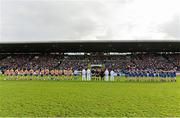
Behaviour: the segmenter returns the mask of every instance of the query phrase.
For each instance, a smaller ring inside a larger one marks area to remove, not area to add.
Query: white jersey
[[[109,72],[106,68],[105,75],[105,81],[109,81]]]
[[[85,76],[86,74],[86,70],[84,68],[82,71],[82,75]]]
[[[90,76],[91,74],[91,72],[89,68],[87,71],[87,76]]]
[[[87,81],[90,81],[91,79],[91,72],[89,68],[87,71]]]
[[[84,68],[82,71],[82,81],[86,81],[86,70]]]
[[[113,76],[114,76],[114,72],[115,71],[111,70],[110,75]]]
[[[78,71],[76,69],[74,72],[74,75],[78,75]]]
[[[109,71],[107,69],[105,72],[105,76],[109,76]]]
[[[115,71],[111,70],[110,75],[110,81],[114,81],[114,72]]]

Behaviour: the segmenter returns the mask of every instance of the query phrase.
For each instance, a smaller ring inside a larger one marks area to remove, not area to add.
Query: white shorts
[[[82,75],[82,80],[86,80],[86,75]]]

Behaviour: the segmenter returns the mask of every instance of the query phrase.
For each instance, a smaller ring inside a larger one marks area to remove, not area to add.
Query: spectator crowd
[[[65,70],[70,70],[71,72],[78,71],[89,68],[89,65],[94,64],[99,65],[103,65],[104,68],[111,70],[113,69],[116,72],[122,72],[122,73],[128,70],[149,70],[153,71],[160,70],[166,71],[173,70],[180,71],[180,55],[178,54],[139,54],[117,55],[92,55],[94,56],[86,55],[68,55],[48,54],[9,54],[5,55],[1,55],[0,58],[0,69],[3,74],[6,70],[32,70],[34,71],[39,70],[39,71],[43,70],[47,70],[49,71],[54,70],[59,70],[63,71],[61,73]]]

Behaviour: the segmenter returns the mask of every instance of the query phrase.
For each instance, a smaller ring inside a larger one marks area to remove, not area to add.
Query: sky
[[[171,40],[180,41],[180,0],[0,0],[0,43],[13,42],[47,42],[74,41],[86,41],[91,40],[105,41],[148,40]]]

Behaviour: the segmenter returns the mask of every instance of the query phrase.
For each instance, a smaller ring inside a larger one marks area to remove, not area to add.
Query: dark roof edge
[[[178,40],[79,40],[75,41],[77,40],[72,41],[74,40],[59,41],[37,41],[29,42],[31,41],[23,42],[1,42],[0,45],[3,44],[35,44],[42,43],[46,44],[47,43],[52,43],[50,44],[55,43],[129,43],[127,42],[132,43],[171,43],[171,42],[173,43],[178,42],[176,43],[180,43],[180,39]]]

